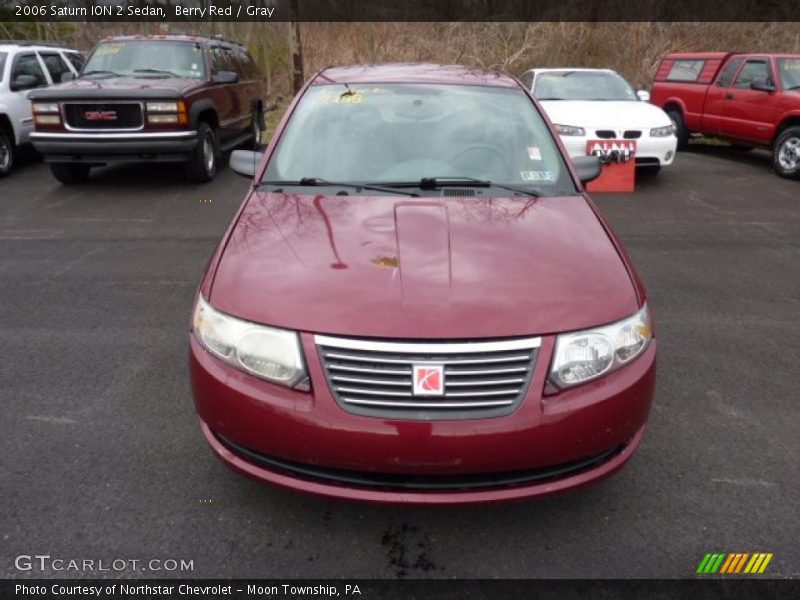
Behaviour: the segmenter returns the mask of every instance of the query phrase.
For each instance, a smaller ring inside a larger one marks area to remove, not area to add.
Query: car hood
[[[541,103],[551,121],[556,124],[609,129],[653,128],[670,125],[671,121],[663,110],[652,104],[640,101],[592,101],[562,100],[560,101],[545,101]]]
[[[172,78],[151,78],[111,77],[109,78],[83,78],[63,83],[47,88],[34,90],[29,96],[32,100],[53,99],[60,99],[125,98],[129,99],[150,98],[179,98],[193,88],[201,86],[204,82],[196,79]]]
[[[354,336],[397,338],[484,338],[541,334],[592,327],[624,318],[638,310],[637,294],[626,267],[596,215],[583,197],[544,198],[418,199],[401,197],[317,196],[254,192],[233,228],[215,273],[209,300],[219,310],[244,319],[296,330]]]

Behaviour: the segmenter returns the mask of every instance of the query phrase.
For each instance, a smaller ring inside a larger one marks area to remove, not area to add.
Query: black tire
[[[249,144],[249,147],[256,152],[262,149],[263,137],[263,129],[264,123],[263,114],[259,111],[254,113],[252,125],[251,126],[252,132],[252,139]]]
[[[675,128],[675,134],[677,138],[677,150],[684,150],[688,147],[689,133],[685,126],[682,114],[679,109],[670,109],[666,111]]]
[[[773,168],[778,175],[785,178],[796,180],[800,180],[800,126],[793,126],[785,129],[779,133],[773,145],[772,156]]]
[[[196,183],[204,183],[213,180],[217,172],[220,154],[217,135],[214,129],[204,122],[200,122],[197,129],[198,137],[198,143],[191,158],[186,165],[186,175],[189,180]]]
[[[639,174],[650,177],[650,176],[654,176],[659,173],[661,169],[661,164],[657,165],[649,165],[637,167],[637,174]]]
[[[15,148],[12,139],[5,130],[0,129],[0,178],[8,176],[11,172],[13,168],[15,159]]]
[[[89,165],[64,163],[51,163],[49,166],[54,177],[62,184],[69,185],[84,182],[88,177],[91,168]]]

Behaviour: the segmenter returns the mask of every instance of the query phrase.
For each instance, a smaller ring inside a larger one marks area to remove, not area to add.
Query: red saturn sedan
[[[642,440],[655,386],[656,343],[643,287],[623,248],[581,186],[600,172],[596,157],[569,159],[539,105],[515,78],[494,72],[439,65],[385,65],[325,69],[314,76],[297,96],[263,155],[239,150],[231,156],[232,169],[253,179],[252,188],[210,261],[198,291],[190,338],[191,381],[202,430],[217,457],[234,469],[255,479],[300,491],[338,498],[429,504],[484,502],[536,497],[586,485],[611,475],[627,462]]]

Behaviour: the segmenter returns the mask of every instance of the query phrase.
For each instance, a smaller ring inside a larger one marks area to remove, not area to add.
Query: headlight
[[[34,122],[39,125],[60,125],[60,115],[45,115],[35,114],[34,117]]]
[[[179,111],[178,102],[146,102],[146,110],[149,112],[161,112],[176,113]]]
[[[645,349],[652,338],[651,323],[646,304],[639,312],[628,318],[613,324],[589,330],[564,334],[557,337],[552,365],[550,372],[550,380],[559,388],[569,387],[589,381],[608,373],[629,362]]]
[[[650,137],[666,137],[672,135],[674,132],[674,125],[671,124],[666,126],[655,128],[650,129]]]
[[[299,389],[308,389],[308,381],[297,332],[255,324],[226,315],[217,311],[199,295],[193,317],[193,331],[199,342],[210,352],[234,367],[271,382]]]
[[[569,136],[585,136],[585,129],[581,127],[572,126],[566,125],[554,124],[555,129],[560,135]]]
[[[174,124],[178,123],[178,114],[159,114],[157,115],[148,115],[147,118],[148,123],[153,124]]]
[[[34,102],[32,105],[32,113],[59,113],[60,111],[58,103],[44,103]]]

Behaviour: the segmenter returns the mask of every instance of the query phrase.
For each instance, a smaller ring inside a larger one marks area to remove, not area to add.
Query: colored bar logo
[[[706,553],[695,573],[702,574],[760,574],[765,572],[767,566],[773,557],[773,553]]]

